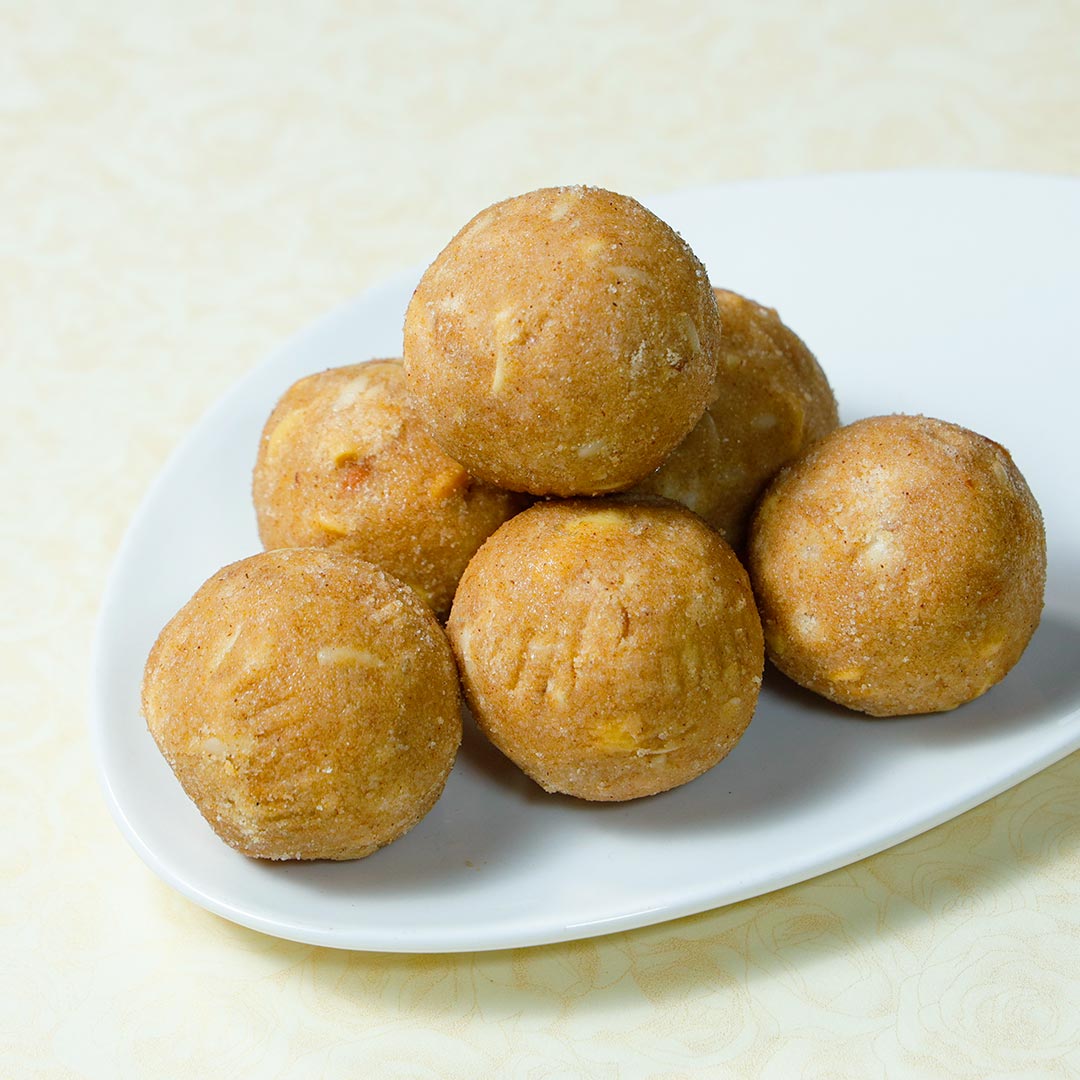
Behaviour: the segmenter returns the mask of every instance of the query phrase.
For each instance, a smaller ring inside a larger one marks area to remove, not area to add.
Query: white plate
[[[157,875],[201,905],[237,922],[280,937],[351,949],[418,952],[489,949],[560,941],[635,927],[741,900],[846,864],[937,825],[1080,747],[1080,502],[1066,468],[1076,460],[1077,343],[1080,333],[1080,182],[1002,174],[910,174],[839,176],[729,185],[656,198],[650,205],[687,237],[717,282],[776,306],[816,352],[835,387],[844,419],[891,411],[923,412],[966,424],[1008,445],[1044,508],[1050,551],[1048,598],[1043,622],[1022,661],[1001,686],[953,714],[872,722],[819,701],[770,674],[755,718],[740,745],[712,772],[680,790],[631,804],[591,805],[545,795],[471,733],[438,806],[404,839],[364,861],[344,864],[271,864],[245,859],[218,841],[186,798],[146,732],[137,703],[144,659],[161,626],[217,567],[259,549],[248,492],[259,428],[279,394],[304,372],[400,352],[402,315],[418,273],[402,275],[320,320],[266,361],[211,410],[167,463],[129,530],[112,572],[97,633],[92,708],[93,739],[107,800],[124,834]]]

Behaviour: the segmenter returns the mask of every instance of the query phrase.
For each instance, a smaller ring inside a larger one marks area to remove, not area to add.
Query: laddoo
[[[264,548],[326,546],[359,555],[411,585],[442,619],[446,617],[459,576],[482,541],[522,506],[522,498],[477,482],[430,438],[407,398],[403,368],[399,360],[380,360],[332,369],[300,379],[285,392],[265,424],[253,476],[253,495],[259,532]]]
[[[501,527],[481,548],[463,575],[447,626],[467,698],[479,727],[497,747],[545,790],[597,801],[627,800],[652,795],[686,783],[716,765],[740,739],[754,713],[764,661],[761,627],[746,573],[729,546],[689,510],[665,499],[618,497],[538,503]]]
[[[598,188],[577,186],[542,189],[495,204],[477,215],[455,236],[425,272],[409,304],[404,325],[404,362],[410,390],[434,439],[473,475],[499,487],[542,495],[593,495],[628,488],[656,469],[697,423],[710,396],[716,368],[721,319],[703,266],[676,231],[631,198]]]
[[[1045,534],[1039,507],[1008,452],[996,442],[955,424],[920,416],[893,415],[865,419],[832,433],[779,473],[755,512],[749,542],[749,567],[763,622],[768,656],[792,680],[842,705],[876,716],[940,712],[974,699],[999,682],[1017,662],[1040,621],[1046,573]]]
[[[459,687],[454,661],[446,636],[425,604],[405,585],[360,558],[324,549],[300,548],[264,552],[226,567],[209,579],[162,631],[147,659],[141,705],[151,734],[185,790],[214,831],[244,855],[267,859],[357,859],[402,836],[427,813],[441,793],[461,738]]]
[[[714,289],[722,323],[718,368],[709,404],[699,422],[663,465],[633,489],[676,499],[700,515],[738,550],[743,546],[748,522],[758,497],[781,466],[797,456],[811,443],[838,427],[837,403],[824,372],[804,342],[782,322],[777,312],[729,290]]]

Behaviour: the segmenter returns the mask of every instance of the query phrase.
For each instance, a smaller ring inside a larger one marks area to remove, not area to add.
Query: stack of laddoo
[[[220,837],[244,854],[271,859],[358,859],[402,835],[430,809],[442,790],[461,740],[460,688],[483,734],[544,790],[596,801],[638,799],[687,783],[719,763],[744,735],[757,703],[765,655],[800,685],[874,717],[951,709],[985,692],[1014,666],[1040,619],[1046,548],[1038,506],[1004,447],[954,424],[918,416],[879,416],[839,428],[836,400],[816,357],[772,309],[711,284],[701,263],[677,232],[631,198],[593,187],[561,187],[535,191],[486,208],[454,237],[424,274],[406,311],[402,359],[372,360],[311,375],[288,388],[266,423],[257,455],[252,493],[264,552],[220,570],[164,628],[147,662],[142,705],[150,730],[187,793]]]

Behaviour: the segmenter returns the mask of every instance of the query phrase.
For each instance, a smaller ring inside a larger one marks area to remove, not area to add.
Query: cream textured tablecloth
[[[1076,2],[832,3],[372,3],[0,2],[0,359],[3,375],[0,637],[2,888],[0,892],[0,1075],[7,1077],[680,1077],[693,1073],[770,1078],[1080,1076],[1080,756],[1074,756],[947,825],[843,871],[712,913],[609,938],[504,953],[432,957],[352,954],[281,942],[232,925],[174,894],[143,866],[110,820],[96,782],[86,729],[89,644],[105,576],[128,520],[168,453],[208,405],[286,335],[370,284],[431,256],[474,211],[496,198],[549,183],[589,181],[641,196],[731,178],[915,166],[955,166],[1080,173],[1080,6]]]

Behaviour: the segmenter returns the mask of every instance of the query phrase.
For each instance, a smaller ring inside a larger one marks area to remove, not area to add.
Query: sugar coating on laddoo
[[[662,466],[633,489],[674,498],[699,514],[735,547],[741,549],[755,503],[775,473],[812,443],[838,426],[837,403],[824,372],[804,342],[782,322],[776,311],[728,290],[715,290],[723,329],[719,352],[719,361],[711,399],[700,421]]]
[[[794,681],[845,706],[877,716],[945,711],[977,697],[1001,680],[1018,660],[1040,620],[1046,572],[1045,535],[1039,507],[1006,449],[991,440],[955,424],[919,416],[894,415],[866,419],[834,432],[781,472],[760,503],[750,531],[749,565],[762,617],[769,658]]]
[[[226,567],[208,580],[162,631],[147,660],[141,702],[149,730],[183,787],[217,835],[245,855],[269,859],[352,859],[366,856],[404,833],[432,807],[442,790],[461,739],[459,688],[449,642],[430,611],[410,588],[359,558],[323,549],[284,549],[263,553]]]
[[[500,528],[477,553],[462,579],[447,626],[469,703],[482,732],[543,789],[598,801],[625,800],[651,795],[684,784],[710,769],[732,749],[750,722],[758,696],[764,659],[761,630],[747,575],[727,544],[690,511],[668,500],[622,497],[537,504]]]
[[[501,202],[481,212],[458,233],[426,271],[408,307],[404,330],[404,359],[410,390],[433,437],[474,475],[500,487],[543,495],[597,494],[627,488],[657,468],[698,421],[709,397],[716,366],[721,323],[704,268],[679,234],[631,198],[597,188],[565,187],[539,190]]]
[[[265,424],[253,477],[253,494],[260,536],[265,547],[327,546],[357,554],[411,585],[444,619],[460,574],[484,539],[522,506],[522,498],[476,481],[434,442],[416,415],[407,397],[403,368],[399,360],[381,360],[337,368],[303,378],[287,390]]]

